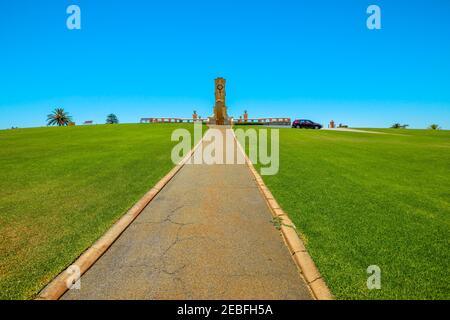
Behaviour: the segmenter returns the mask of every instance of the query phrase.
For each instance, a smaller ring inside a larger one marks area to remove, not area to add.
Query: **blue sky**
[[[154,1],[132,0],[37,0],[0,1],[0,128],[43,126],[48,113],[57,106],[65,108],[78,124],[90,119],[102,124],[108,113],[115,112],[122,122],[138,122],[141,117],[164,116],[190,117],[194,108],[203,118],[211,115],[214,102],[214,78],[222,76],[228,79],[227,95],[230,115],[238,116],[248,109],[250,117],[281,116],[308,118],[325,124],[331,120],[357,127],[386,127],[397,121],[421,129],[434,122],[450,130],[450,0],[370,0],[270,0],[184,1],[174,0]],[[382,12],[382,30],[371,31],[366,28],[366,9],[371,4],[380,5]],[[73,3],[79,5],[82,13],[82,30],[68,30],[66,26],[66,8]]]

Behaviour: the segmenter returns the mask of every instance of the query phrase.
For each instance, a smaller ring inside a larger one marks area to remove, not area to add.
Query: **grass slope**
[[[277,199],[296,224],[311,254],[334,294],[340,299],[450,299],[450,131],[398,130],[378,130],[389,134],[381,135],[357,133],[283,129],[280,132],[280,173],[275,176],[264,176],[264,180]],[[368,276],[366,269],[371,265],[378,265],[382,271],[382,290],[368,291],[366,284]]]
[[[170,156],[172,147],[171,136],[173,129],[183,127],[192,131],[193,125],[125,125],[32,129],[0,131],[0,299],[30,299],[58,273],[63,270],[97,239],[162,177],[173,167]]]

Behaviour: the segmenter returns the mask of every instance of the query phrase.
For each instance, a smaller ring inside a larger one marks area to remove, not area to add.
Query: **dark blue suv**
[[[322,125],[314,122],[310,120],[300,119],[299,120],[295,120],[292,124],[292,128],[298,128],[315,129],[322,129],[323,127]]]

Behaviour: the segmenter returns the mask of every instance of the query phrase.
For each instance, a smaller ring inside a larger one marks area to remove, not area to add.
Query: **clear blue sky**
[[[122,122],[138,122],[141,117],[162,116],[190,117],[194,108],[203,118],[211,115],[214,102],[213,79],[219,76],[227,77],[229,114],[238,116],[248,109],[250,117],[279,116],[307,118],[324,123],[333,120],[358,127],[386,127],[395,122],[405,123],[420,129],[434,122],[450,130],[450,0],[294,0],[160,1],[126,0],[39,0],[0,1],[0,128],[45,126],[46,115],[57,106],[65,108],[78,124],[90,119],[102,124],[108,113],[115,112]],[[369,4],[378,4],[382,10],[382,30],[372,32],[366,28],[366,10]],[[82,30],[68,30],[66,26],[66,7],[71,4],[80,5],[82,12]]]

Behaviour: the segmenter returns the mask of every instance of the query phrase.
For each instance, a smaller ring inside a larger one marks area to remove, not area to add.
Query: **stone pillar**
[[[231,123],[230,119],[227,114],[226,97],[226,80],[223,78],[216,78],[215,81],[215,100],[214,113],[210,120],[210,124],[219,125],[230,125]]]

